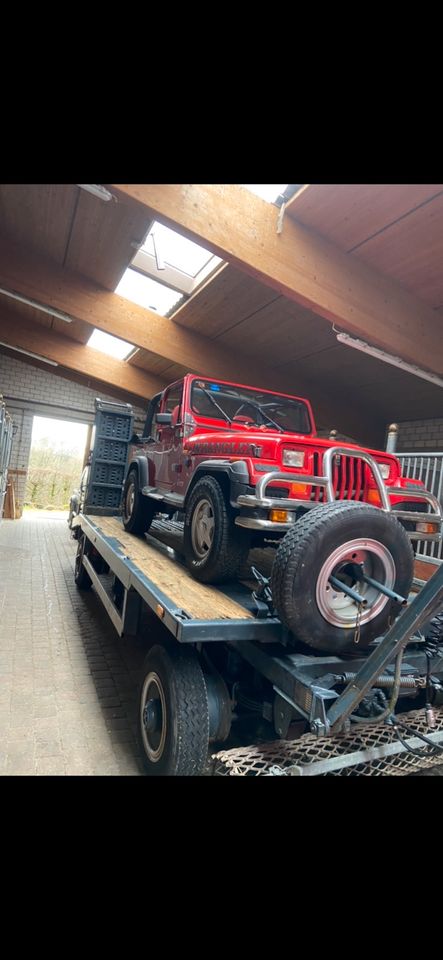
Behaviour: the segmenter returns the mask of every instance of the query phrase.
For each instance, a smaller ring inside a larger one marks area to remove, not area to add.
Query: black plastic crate
[[[98,462],[95,466],[93,482],[119,485],[122,487],[124,478],[125,464],[117,465]]]
[[[95,443],[94,452],[99,460],[110,460],[125,463],[126,461],[128,446],[128,442],[121,442],[113,440],[101,438],[97,438]]]
[[[84,508],[84,513],[113,514],[118,512],[121,506],[122,495],[129,445],[133,432],[133,422],[132,407],[128,404],[110,403],[96,398],[95,439],[92,455],[88,485]]]
[[[85,511],[92,507],[106,509],[114,512],[120,508],[122,492],[121,487],[116,488],[104,487],[97,485],[93,485],[89,488],[88,495],[88,499]]]
[[[97,432],[96,436],[121,440],[128,442],[132,433],[132,423],[133,419],[132,415],[128,416],[124,416],[112,413],[107,413],[99,412],[96,425]]]

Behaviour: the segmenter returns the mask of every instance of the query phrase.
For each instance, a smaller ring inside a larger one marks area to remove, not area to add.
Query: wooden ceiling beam
[[[431,308],[408,292],[400,285],[290,218],[285,216],[281,233],[277,233],[279,209],[236,185],[152,184],[112,184],[108,187],[119,200],[144,207],[150,215],[215,253],[284,295],[313,310],[343,330],[433,372],[440,373],[443,365],[443,348],[440,323]]]
[[[28,320],[21,319],[16,312],[0,304],[0,340],[11,348],[17,347],[53,361],[62,369],[71,370],[106,386],[111,394],[113,387],[145,401],[166,385],[164,379],[154,377],[138,368],[74,341]],[[16,352],[17,359],[21,359],[21,354]],[[45,368],[50,371],[51,367],[45,364]]]
[[[290,373],[271,369],[256,357],[252,358],[219,342],[215,342],[168,319],[101,288],[88,279],[46,260],[29,250],[25,252],[12,244],[0,246],[0,287],[11,290],[45,306],[61,311],[77,320],[85,321],[103,331],[128,341],[192,372],[227,380],[232,380],[309,397],[322,417],[330,416],[331,405],[329,395],[316,383],[312,395],[310,382],[305,383],[297,374],[297,386],[294,392],[294,379]],[[349,411],[349,405],[336,399],[335,405],[336,417],[340,420],[353,421],[355,410]],[[67,323],[63,343],[72,344]],[[7,307],[12,301],[1,295],[0,300]],[[124,369],[139,369],[132,365],[124,365]],[[100,358],[105,355],[95,352]]]

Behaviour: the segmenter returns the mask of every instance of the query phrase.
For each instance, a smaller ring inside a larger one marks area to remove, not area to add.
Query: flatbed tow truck
[[[358,650],[358,630],[352,655],[330,655],[295,644],[274,609],[268,578],[250,562],[243,579],[213,587],[195,580],[180,559],[182,523],[169,519],[155,521],[143,538],[125,531],[120,516],[121,476],[115,483],[95,482],[96,496],[88,495],[83,512],[72,520],[72,533],[78,543],[74,578],[79,589],[95,588],[119,635],[134,635],[145,629],[149,646],[140,685],[138,709],[138,737],[146,770],[149,775],[268,775],[281,776],[409,774],[417,769],[436,766],[443,758],[443,565],[406,603],[383,637],[376,638],[366,650]],[[99,416],[96,446],[97,469],[104,476]],[[103,487],[108,492],[119,487],[113,504],[103,507]],[[98,411],[105,417],[113,405],[102,404]],[[91,469],[91,488],[94,493],[94,457]]]

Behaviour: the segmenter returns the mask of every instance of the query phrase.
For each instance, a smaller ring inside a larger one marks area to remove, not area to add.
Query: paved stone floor
[[[70,537],[66,519],[33,513],[18,521],[0,522],[0,772],[4,775],[138,775],[142,772],[135,742],[136,691],[139,672],[146,650],[142,638],[120,639],[94,592],[79,592],[74,584],[73,573],[76,544]]]

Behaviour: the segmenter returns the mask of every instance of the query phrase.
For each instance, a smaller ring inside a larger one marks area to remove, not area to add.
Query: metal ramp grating
[[[411,753],[402,752],[376,759],[365,759],[360,755],[374,749],[399,743],[394,730],[389,725],[363,724],[346,736],[320,739],[310,733],[294,741],[275,741],[218,752],[212,757],[214,776],[253,776],[272,775],[272,768],[279,768],[277,772],[284,775],[285,771],[294,766],[306,768],[320,761],[336,760],[335,769],[320,770],[316,775],[351,776],[403,776],[443,763],[443,753],[419,757]],[[427,735],[441,733],[443,739],[443,708],[434,710],[436,726],[431,732],[428,728],[424,710],[402,714],[398,717],[415,732]],[[345,765],[351,753],[364,762]],[[409,741],[410,735],[402,731],[403,738]],[[426,750],[425,743],[420,744]]]

